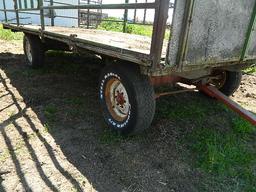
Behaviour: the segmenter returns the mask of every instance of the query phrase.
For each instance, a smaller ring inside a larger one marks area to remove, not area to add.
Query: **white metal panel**
[[[192,17],[190,29],[188,36],[187,49],[187,54],[182,66],[188,66],[195,65],[200,66],[232,61],[239,61],[243,47],[249,22],[251,17],[255,0],[213,0],[209,1],[201,0],[196,0]],[[181,33],[184,29],[183,27],[185,4],[189,1],[183,0],[176,0],[176,6],[174,15],[173,32],[169,49],[168,60],[170,65],[178,65],[177,60],[177,56],[179,53],[179,48],[181,41]]]

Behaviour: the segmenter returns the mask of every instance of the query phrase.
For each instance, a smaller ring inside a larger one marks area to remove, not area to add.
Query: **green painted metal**
[[[31,9],[32,8],[34,8],[34,0],[30,0]]]
[[[87,9],[87,29],[89,29],[90,25],[90,9]],[[87,0],[87,4],[90,5],[90,0]]]
[[[8,22],[6,8],[6,4],[5,0],[3,0],[3,7],[5,11],[4,10],[5,19],[6,24]]]
[[[151,9],[155,9],[156,7],[156,3],[132,3],[126,4],[128,3],[124,3],[120,4],[100,4],[102,5],[93,4],[87,5],[89,4],[81,5],[72,5],[66,6],[68,5],[52,6],[43,6],[43,9],[56,9],[54,10],[61,9],[97,9],[146,9],[144,8]]]
[[[28,4],[27,0],[24,0],[24,6],[26,10],[28,8]]]
[[[54,26],[55,25],[54,14],[54,10],[50,10],[51,16],[51,26]],[[52,0],[50,0],[50,5],[53,6],[54,5],[54,1]]]
[[[254,29],[254,28],[256,21],[256,0],[255,3],[252,14],[248,28],[246,35],[245,41],[242,51],[240,60],[243,61],[245,61],[243,60],[247,57],[246,56],[247,53],[251,42],[252,32]]]
[[[179,68],[182,68],[183,66],[183,62],[185,61],[187,54],[187,48],[189,33],[192,19],[193,15],[194,9],[195,0],[190,0],[186,2],[185,12],[183,24],[183,31],[181,35],[181,41],[179,49],[179,52],[177,58],[177,63]]]
[[[43,0],[38,0],[38,4],[40,11],[40,16],[41,26],[41,30],[44,31],[45,30],[45,26],[44,13],[43,4]]]
[[[19,9],[22,9],[22,0],[20,0],[18,1],[19,5]]]
[[[124,14],[123,30],[124,34],[125,33],[127,32],[127,28],[128,16],[128,9],[125,9]],[[128,4],[129,2],[129,0],[125,0],[125,3]]]
[[[19,20],[19,16],[18,7],[17,0],[14,0],[14,8],[16,16],[17,26],[21,25],[20,24]]]

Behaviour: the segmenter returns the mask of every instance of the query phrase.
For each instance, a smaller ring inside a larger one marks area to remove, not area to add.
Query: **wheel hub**
[[[115,97],[117,104],[118,105],[122,107],[123,107],[126,102],[125,97],[124,99],[124,94],[122,91],[121,94],[118,90],[117,92],[117,95]]]
[[[215,86],[216,88],[221,89],[224,85],[226,81],[227,77],[227,75],[225,71],[216,71],[216,73],[215,71],[209,81],[209,83]]]
[[[122,121],[123,121],[128,117],[130,109],[130,105],[128,95],[126,90],[124,86],[121,82],[121,81],[115,78],[109,81],[106,86],[105,96],[107,105],[110,112],[114,119],[121,122]]]

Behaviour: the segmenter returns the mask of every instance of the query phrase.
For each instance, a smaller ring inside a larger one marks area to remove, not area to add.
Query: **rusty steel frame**
[[[253,125],[256,126],[256,116],[247,110],[243,108],[235,102],[221,92],[216,88],[212,86],[206,85],[199,85],[198,88],[200,90],[211,97],[215,98],[223,103],[235,112],[239,114],[242,117],[248,121]]]

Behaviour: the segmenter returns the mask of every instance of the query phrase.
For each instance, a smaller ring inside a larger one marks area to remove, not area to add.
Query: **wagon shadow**
[[[86,179],[95,191],[169,191],[173,190],[184,191],[195,191],[202,177],[201,173],[192,169],[189,161],[185,160],[182,151],[186,148],[181,146],[179,141],[183,136],[191,131],[191,122],[180,124],[169,120],[164,116],[158,115],[151,129],[142,135],[129,138],[124,138],[117,136],[113,136],[110,132],[106,131],[106,127],[102,119],[97,98],[97,81],[101,65],[100,60],[90,57],[78,58],[73,55],[68,56],[50,53],[47,59],[47,66],[40,70],[32,70],[27,68],[24,63],[24,57],[20,55],[8,55],[9,59],[0,60],[0,67],[1,71],[0,81],[18,110],[17,114],[0,123],[0,132],[4,139],[19,178],[26,191],[32,190],[22,169],[10,137],[5,130],[11,123],[22,138],[29,153],[36,166],[36,171],[43,182],[53,191],[58,191],[58,187],[50,180],[42,167],[36,150],[24,136],[24,128],[17,123],[17,119],[24,118],[30,128],[45,148],[49,157],[57,172],[70,182],[74,189],[81,191],[86,191],[90,189],[85,184]],[[60,147],[65,157],[83,176],[74,178],[73,173],[65,169],[60,161],[56,156],[55,150],[27,112],[29,108],[36,114],[43,127]],[[198,97],[198,92],[182,96],[174,97],[174,101],[170,103],[157,103],[160,105],[164,104],[167,108],[173,105],[183,105],[182,100],[188,101],[193,97]],[[24,99],[25,109],[21,106],[10,86],[14,87]],[[166,111],[157,111],[163,113]]]

